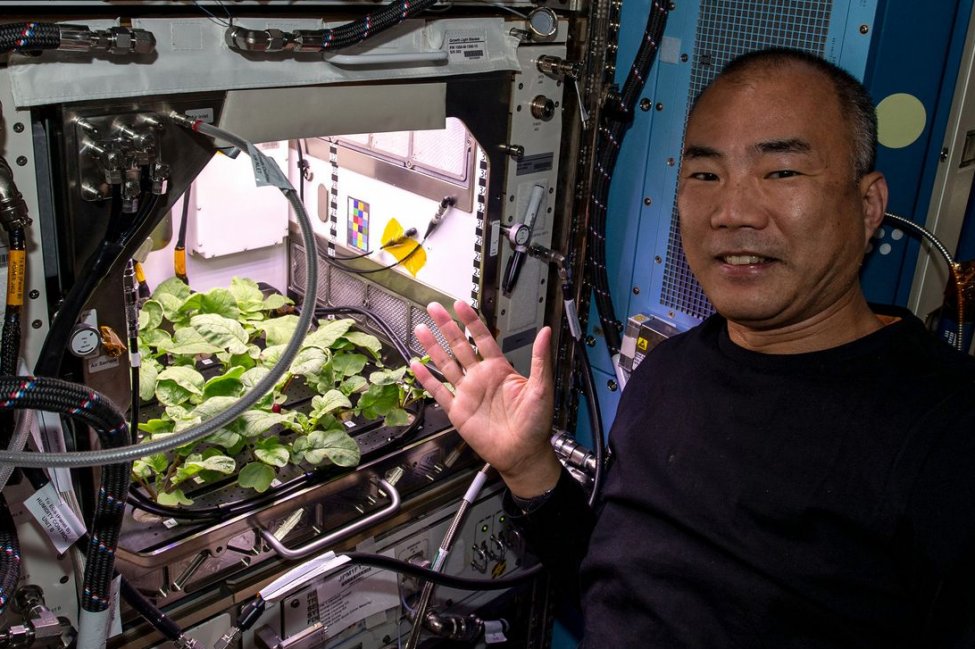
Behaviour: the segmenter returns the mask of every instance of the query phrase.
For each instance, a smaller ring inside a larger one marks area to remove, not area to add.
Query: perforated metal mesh
[[[426,324],[433,333],[442,348],[446,351],[448,355],[452,356],[448,343],[425,309],[414,306],[411,309],[411,318],[410,337],[408,347],[419,355],[426,354],[413,334],[413,327],[419,324]]]
[[[395,333],[397,339],[405,341],[411,329],[409,306],[404,300],[386,291],[375,285],[368,285],[367,292],[367,303],[370,310],[384,320]]]
[[[447,344],[425,309],[377,285],[335,269],[319,255],[318,260],[319,273],[318,304],[330,306],[354,306],[367,308],[387,323],[399,340],[405,341],[413,354],[423,356],[425,352],[413,334],[413,329],[417,324],[424,323],[431,329],[443,348],[450,354]],[[304,265],[304,246],[292,242],[291,253],[291,289],[303,296],[307,286],[307,276]]]
[[[367,287],[366,283],[356,277],[340,272],[335,272],[330,275],[328,282],[328,305],[345,305],[362,307],[365,303]]]
[[[821,56],[825,51],[833,0],[702,0],[696,30],[688,106],[730,60],[745,52],[765,47],[778,46],[804,50]],[[714,310],[687,265],[681,246],[676,200],[673,209],[661,294],[661,304],[697,318],[705,318]]]

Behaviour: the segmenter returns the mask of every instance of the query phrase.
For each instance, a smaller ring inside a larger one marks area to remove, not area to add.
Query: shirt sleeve
[[[527,514],[516,503],[510,492],[505,493],[503,505],[505,512],[524,535],[528,549],[550,570],[557,585],[567,588],[577,595],[579,567],[586,553],[595,519],[582,486],[580,486],[563,467],[558,483],[544,501]]]

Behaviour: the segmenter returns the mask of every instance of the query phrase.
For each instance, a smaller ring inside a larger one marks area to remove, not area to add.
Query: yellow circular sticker
[[[880,144],[886,147],[895,149],[907,147],[915,142],[923,132],[926,122],[926,111],[922,102],[915,96],[905,93],[895,93],[886,97],[877,105],[876,112],[878,120],[878,139]]]

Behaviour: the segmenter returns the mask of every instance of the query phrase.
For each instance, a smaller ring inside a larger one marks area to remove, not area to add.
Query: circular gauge
[[[101,337],[97,328],[89,324],[79,324],[72,330],[69,340],[69,351],[77,357],[85,357],[90,356],[97,351],[101,342]]]
[[[536,8],[529,14],[527,19],[530,32],[533,40],[540,41],[547,41],[555,38],[558,28],[558,18],[554,11],[548,8]]]
[[[531,238],[531,229],[524,224],[518,224],[511,227],[509,231],[509,240],[516,246],[524,246],[528,244]]]

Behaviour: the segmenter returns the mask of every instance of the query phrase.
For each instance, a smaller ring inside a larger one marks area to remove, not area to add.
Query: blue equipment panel
[[[960,0],[925,4],[922,12],[916,3],[888,1],[878,10],[869,60],[864,80],[877,104],[894,93],[904,93],[917,98],[923,104],[926,115],[924,129],[913,143],[900,148],[879,147],[877,165],[886,175],[891,189],[889,211],[922,224],[926,220],[941,153],[973,4],[972,0]],[[919,239],[916,235],[904,236],[886,224],[878,233],[864,267],[862,278],[868,300],[878,303],[906,305],[909,297],[919,253]]]

